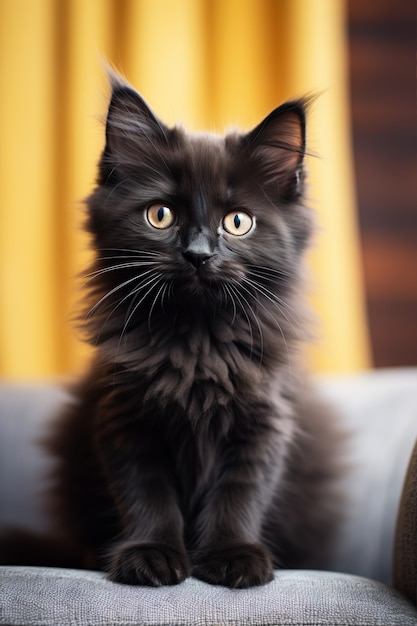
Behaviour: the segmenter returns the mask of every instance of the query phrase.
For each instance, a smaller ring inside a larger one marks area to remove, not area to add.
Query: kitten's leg
[[[265,515],[278,488],[283,468],[286,447],[285,438],[274,429],[259,423],[250,431],[237,430],[229,440],[222,459],[222,470],[206,499],[194,530],[194,536],[198,538],[196,548],[192,553],[193,575],[209,583],[241,588],[265,584],[273,579],[273,562],[267,549],[261,542],[262,526]]]
[[[129,518],[123,538],[112,546],[108,552],[107,569],[111,580],[127,584],[157,586],[177,584],[181,582],[190,575],[191,569],[189,559],[184,546],[182,535],[183,524],[180,512],[176,504],[173,495],[156,485],[168,479],[166,476],[160,476],[155,472],[152,477],[148,476],[155,485],[152,489],[153,495],[145,485],[137,485],[135,490],[137,499],[147,501],[141,514],[138,507],[130,507],[127,503],[130,497],[124,499],[123,507],[125,521]]]
[[[183,533],[183,518],[178,506],[175,490],[172,481],[172,477],[166,465],[167,461],[160,449],[160,442],[149,434],[145,437],[134,432],[124,431],[122,436],[113,429],[107,428],[101,430],[98,447],[109,488],[115,502],[123,529],[122,536],[108,551],[105,569],[113,581],[129,584],[155,586],[177,584],[190,575],[190,562],[184,546]],[[123,418],[118,416],[118,426]]]

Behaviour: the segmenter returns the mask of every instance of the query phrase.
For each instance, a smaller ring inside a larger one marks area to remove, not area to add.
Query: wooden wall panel
[[[376,366],[417,365],[417,157],[416,122],[416,5],[414,0],[348,0],[348,30],[350,50],[350,82],[355,170],[368,313],[374,362]]]

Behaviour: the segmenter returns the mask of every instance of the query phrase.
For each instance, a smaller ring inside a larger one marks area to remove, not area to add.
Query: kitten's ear
[[[306,135],[306,125],[305,121],[307,100],[299,100],[285,103],[270,113],[258,126],[245,136],[245,143],[257,164],[259,172],[266,184],[276,181],[279,185],[282,193],[289,198],[293,197],[299,189],[302,181],[302,166],[305,153]]]
[[[126,151],[130,152],[133,146],[143,141],[165,140],[168,134],[168,129],[154,114],[140,95],[131,87],[116,75],[110,75],[112,91],[106,122],[106,150],[115,155],[123,155]]]

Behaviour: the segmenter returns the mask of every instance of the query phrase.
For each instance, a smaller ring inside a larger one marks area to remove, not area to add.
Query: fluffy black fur
[[[90,342],[96,346],[96,357],[90,373],[75,392],[73,404],[57,425],[51,445],[60,462],[56,478],[55,509],[59,522],[84,560],[84,566],[103,568],[114,581],[139,585],[167,585],[181,582],[191,574],[211,583],[241,588],[270,582],[274,567],[322,567],[337,518],[335,485],[339,439],[332,415],[313,394],[298,362],[308,325],[302,298],[303,255],[312,232],[311,212],[304,202],[305,101],[286,102],[248,134],[231,133],[223,137],[186,134],[181,128],[166,128],[131,87],[114,78],[106,126],[106,145],[100,161],[97,187],[88,201],[88,229],[93,238],[96,260],[88,276],[90,297],[84,325]]]

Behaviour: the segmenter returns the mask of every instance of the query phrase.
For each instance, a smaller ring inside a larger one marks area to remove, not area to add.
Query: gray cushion
[[[392,589],[380,583],[348,575],[302,571],[277,571],[274,581],[263,587],[247,590],[233,590],[208,585],[191,578],[178,586],[158,588],[133,587],[110,583],[101,573],[41,568],[0,568],[0,623],[12,626],[22,625],[63,626],[69,625],[86,626],[291,626],[417,626],[417,612],[408,602]]]

